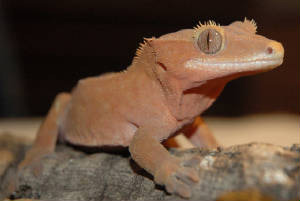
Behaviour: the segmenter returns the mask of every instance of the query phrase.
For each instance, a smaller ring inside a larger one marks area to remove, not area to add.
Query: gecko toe
[[[195,156],[191,158],[182,162],[182,166],[187,167],[195,167],[200,164],[201,158],[199,156]]]
[[[183,183],[179,183],[179,181],[176,187],[177,191],[177,193],[178,195],[185,198],[190,198],[191,196],[191,188],[187,185]]]
[[[176,178],[184,182],[185,183],[192,185],[194,183],[198,182],[199,180],[199,176],[197,171],[193,168],[192,168],[184,167],[186,168],[182,168],[175,174]]]
[[[170,181],[166,186],[166,190],[170,193],[174,193],[179,195],[180,196],[184,198],[190,198],[191,196],[191,186],[188,184],[180,180],[174,176],[170,179]]]

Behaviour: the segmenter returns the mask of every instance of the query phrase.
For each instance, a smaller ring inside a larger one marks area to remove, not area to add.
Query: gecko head
[[[164,35],[156,39],[149,39],[148,43],[153,49],[156,63],[167,73],[180,79],[187,79],[194,82],[198,82],[221,78],[227,78],[231,79],[242,76],[253,74],[270,70],[282,64],[284,52],[283,46],[278,42],[256,34],[256,25],[254,21],[245,19],[244,21],[237,21],[227,26],[221,26],[211,21],[199,25],[193,29],[187,29]]]

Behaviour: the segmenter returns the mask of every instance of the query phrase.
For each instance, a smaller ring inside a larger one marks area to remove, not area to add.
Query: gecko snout
[[[266,49],[266,54],[272,56],[272,57],[281,58],[283,57],[284,51],[282,44],[278,42],[274,41],[273,41],[269,43]]]

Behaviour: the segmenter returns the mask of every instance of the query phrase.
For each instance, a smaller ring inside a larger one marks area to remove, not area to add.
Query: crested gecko
[[[192,167],[184,164],[192,161],[182,161],[170,154],[161,142],[173,137],[180,132],[187,136],[195,146],[213,148],[219,146],[216,140],[206,127],[200,116],[216,99],[228,81],[244,76],[268,71],[282,64],[284,52],[283,46],[278,42],[256,34],[256,25],[254,21],[245,19],[244,21],[236,21],[227,26],[221,26],[212,21],[199,25],[193,29],[184,29],[155,38],[146,38],[140,46],[130,66],[122,72],[105,74],[80,80],[71,93],[62,93],[58,94],[38,132],[33,146],[26,154],[24,161],[20,164],[20,168],[27,166],[41,157],[54,151],[57,139],[76,145],[91,147],[115,147],[119,146],[128,147],[132,158],[139,165],[154,176],[154,181],[158,184],[164,185],[168,193],[176,193],[183,197],[191,197],[191,187],[199,178],[196,170]]]

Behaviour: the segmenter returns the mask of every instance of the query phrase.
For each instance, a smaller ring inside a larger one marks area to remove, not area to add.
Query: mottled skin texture
[[[71,93],[62,93],[58,95],[39,131],[33,148],[28,152],[20,168],[29,164],[46,154],[53,152],[57,138],[76,145],[87,146],[128,146],[132,157],[139,165],[153,175],[156,183],[165,185],[167,191],[185,197],[191,197],[190,185],[199,180],[195,169],[189,166],[197,160],[182,161],[170,155],[161,142],[181,132],[187,136],[195,146],[213,148],[219,146],[199,116],[213,103],[224,87],[227,82],[238,77],[258,73],[272,69],[282,63],[284,50],[280,43],[255,34],[257,28],[253,22],[246,20],[242,22],[235,22],[227,26],[219,26],[212,22],[199,26],[194,29],[187,29],[164,35],[158,38],[145,39],[144,43],[138,51],[132,63],[125,71],[117,73],[111,73],[81,80]]]

